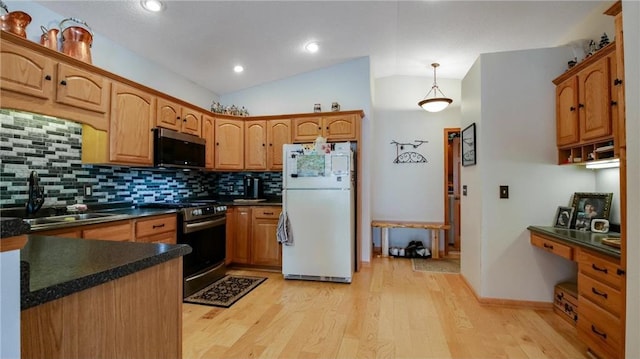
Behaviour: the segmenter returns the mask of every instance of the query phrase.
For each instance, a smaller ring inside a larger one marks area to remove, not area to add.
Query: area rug
[[[449,273],[460,273],[460,259],[458,258],[425,259],[421,258],[412,258],[412,266],[414,271],[430,272]]]
[[[184,299],[183,302],[198,304],[221,307],[228,308],[244,296],[250,292],[267,279],[263,277],[242,276],[234,275],[228,275],[201,290]]]

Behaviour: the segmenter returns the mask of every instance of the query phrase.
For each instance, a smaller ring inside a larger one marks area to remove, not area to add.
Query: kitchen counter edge
[[[621,254],[619,249],[607,245],[602,243],[602,239],[616,237],[614,238],[619,238],[620,234],[615,232],[603,233],[594,233],[587,231],[581,231],[573,229],[568,229],[545,226],[534,226],[532,225],[527,227],[528,230],[535,233],[548,236],[563,242],[574,245],[619,259]]]
[[[65,238],[30,234],[20,255],[21,311],[33,307],[82,291],[188,254],[192,251],[190,246],[183,244],[176,245],[147,243],[109,241],[101,240],[81,240],[74,238]],[[77,254],[83,252],[83,257]]]

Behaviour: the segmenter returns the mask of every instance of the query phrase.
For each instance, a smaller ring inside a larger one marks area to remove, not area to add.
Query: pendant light
[[[436,69],[440,65],[437,63],[432,63],[431,65],[434,69],[434,80],[433,85],[431,89],[424,99],[419,102],[418,101],[418,105],[428,112],[438,112],[444,110],[448,105],[452,103],[452,99],[446,97],[439,88],[436,81]],[[433,97],[429,99],[429,95],[433,92]],[[437,97],[439,92],[442,97]]]

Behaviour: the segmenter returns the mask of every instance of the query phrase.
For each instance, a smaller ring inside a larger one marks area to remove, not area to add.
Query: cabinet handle
[[[614,85],[620,85],[624,82],[620,79],[615,79],[614,81]]]
[[[597,295],[601,296],[606,299],[608,298],[608,294],[603,292],[598,291],[598,290],[593,287],[592,288],[592,293],[593,293]]]
[[[603,272],[603,273],[607,274],[608,272],[607,268],[600,268],[594,264],[592,264],[592,269],[596,270],[597,271]]]
[[[571,112],[575,111],[577,109],[573,106],[571,106],[570,109]]]
[[[318,130],[322,130],[322,128],[320,127],[318,127]]]
[[[623,276],[627,273],[623,270],[618,268],[616,272],[617,275]]]
[[[262,146],[265,147],[266,146],[263,142]]]
[[[591,331],[600,336],[604,339],[608,338],[607,337],[607,334],[602,332],[598,331],[594,325],[591,325]]]
[[[550,245],[546,243],[544,243],[543,246],[545,248],[553,250],[554,246],[553,248],[553,245]]]
[[[43,78],[46,78],[44,79],[50,81],[52,79],[50,75],[47,75]]]
[[[63,86],[66,86],[67,84],[68,83],[64,80],[63,80],[59,83]]]
[[[158,225],[153,225],[152,227],[153,229],[160,228],[164,227],[165,225],[166,224],[162,224]]]
[[[584,104],[580,104],[579,103],[578,108],[583,108],[586,106]]]
[[[271,212],[264,212],[264,215],[272,215],[275,213]]]
[[[274,145],[272,144],[271,142],[269,145],[270,147]]]
[[[219,142],[216,142],[216,146],[219,146]]]
[[[617,101],[611,101],[611,106],[616,106],[617,105]]]

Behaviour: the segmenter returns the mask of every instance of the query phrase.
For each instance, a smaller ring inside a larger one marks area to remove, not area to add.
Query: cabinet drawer
[[[278,219],[281,212],[281,208],[279,207],[254,207],[253,210],[253,217],[256,218],[277,219]]]
[[[601,308],[586,298],[581,296],[579,299],[580,303],[579,312],[579,318],[577,325],[579,338],[583,339],[588,346],[604,357],[616,357],[620,347],[622,334],[621,322],[614,316]]]
[[[149,219],[139,220],[136,223],[135,228],[136,238],[145,237],[160,233],[171,232],[175,234],[177,226],[176,219],[176,215],[171,215],[167,216],[155,217]]]
[[[599,282],[590,277],[580,273],[578,277],[579,289],[580,296],[585,297],[594,303],[600,306],[617,317],[619,318],[623,304],[622,296],[621,292],[605,284]]]
[[[549,252],[565,258],[573,261],[573,249],[569,246],[547,239],[534,233],[531,233],[530,240],[531,244]]]
[[[624,276],[619,271],[620,268],[617,262],[593,255],[581,249],[577,255],[577,261],[579,264],[579,271],[584,274],[597,280],[608,284],[617,289],[620,289],[624,280]]]

